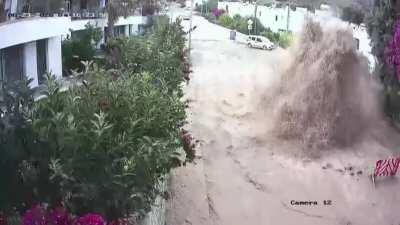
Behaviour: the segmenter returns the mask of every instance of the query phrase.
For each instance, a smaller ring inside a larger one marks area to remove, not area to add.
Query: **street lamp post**
[[[192,26],[193,10],[193,0],[191,0],[190,16],[190,22],[189,33],[188,48],[189,61],[190,61],[191,47],[191,38]]]

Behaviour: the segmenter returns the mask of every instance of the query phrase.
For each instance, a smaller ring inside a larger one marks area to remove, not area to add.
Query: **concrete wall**
[[[37,40],[43,39],[68,33],[68,29],[70,28],[70,19],[66,17],[54,17],[42,18],[32,18],[20,20],[16,20],[3,23],[0,23],[0,49],[20,44],[31,42]]]
[[[58,78],[62,78],[62,57],[61,40],[61,36],[55,36],[57,37],[52,37],[48,39],[47,44],[47,66],[48,72],[49,72],[54,75]]]
[[[36,41],[24,44],[23,52],[24,72],[27,77],[33,79],[32,84],[31,82],[31,87],[35,87],[38,86],[38,82],[37,65],[37,54]]]

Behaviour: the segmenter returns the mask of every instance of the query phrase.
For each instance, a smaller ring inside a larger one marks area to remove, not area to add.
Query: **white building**
[[[218,8],[223,9],[232,17],[237,14],[244,17],[254,17],[255,12],[257,12],[257,17],[264,27],[270,28],[274,32],[284,31],[288,30],[295,33],[300,32],[307,17],[310,17],[325,24],[328,20],[344,26],[350,27],[353,31],[354,37],[358,46],[359,51],[367,57],[370,63],[370,70],[372,71],[375,65],[375,58],[371,53],[370,39],[364,25],[358,26],[340,20],[330,8],[329,5],[321,5],[321,9],[311,12],[304,8],[296,7],[294,10],[290,9],[286,6],[281,8],[263,6],[257,5],[257,11],[255,11],[255,4],[236,2],[218,2]]]
[[[68,13],[65,13],[65,8],[59,8],[57,15],[47,9],[45,13],[41,12],[39,5],[36,12],[32,13],[23,13],[24,9],[24,0],[5,0],[4,11],[6,16],[5,20],[0,17],[0,82],[17,80],[25,76],[33,79],[32,87],[35,87],[44,81],[44,74],[49,72],[61,79],[63,71],[62,64],[62,50],[61,45],[64,38],[72,32],[83,30],[88,23],[100,28],[104,32],[107,26],[107,19],[105,15],[102,11],[106,3],[105,0],[82,1],[96,3],[92,5],[87,5],[82,9],[83,4],[77,5],[70,5],[69,0],[65,0],[65,4],[60,6],[66,6]],[[141,15],[141,11],[135,14],[125,18],[120,18],[115,25],[116,34],[129,36],[138,33],[143,25],[147,23],[147,17]],[[35,0],[34,2],[39,2],[39,0]],[[34,8],[29,11],[35,11]]]

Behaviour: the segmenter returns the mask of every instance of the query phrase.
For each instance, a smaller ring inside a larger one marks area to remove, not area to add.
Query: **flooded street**
[[[198,157],[193,164],[178,169],[173,172],[171,180],[171,194],[168,204],[167,225],[191,224],[196,225],[267,225],[271,224],[288,225],[334,225],[388,225],[400,223],[400,217],[395,209],[400,209],[400,194],[398,190],[400,184],[397,179],[384,180],[375,189],[369,178],[376,160],[391,155],[392,143],[367,139],[345,149],[333,149],[316,158],[305,157],[295,142],[277,140],[268,133],[274,121],[268,108],[274,106],[263,104],[265,97],[275,84],[284,68],[282,62],[290,59],[286,50],[278,49],[271,51],[251,49],[243,45],[228,40],[229,31],[196,16],[193,24],[198,26],[193,35],[192,50],[191,54],[193,69],[190,82],[186,89],[186,98],[190,101],[188,130],[199,140]]]

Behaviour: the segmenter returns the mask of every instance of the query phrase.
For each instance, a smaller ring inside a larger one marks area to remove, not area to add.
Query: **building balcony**
[[[69,32],[71,20],[69,17],[30,17],[22,19],[10,20],[6,22],[0,23],[0,49],[6,48],[12,46],[33,41],[67,34]]]

